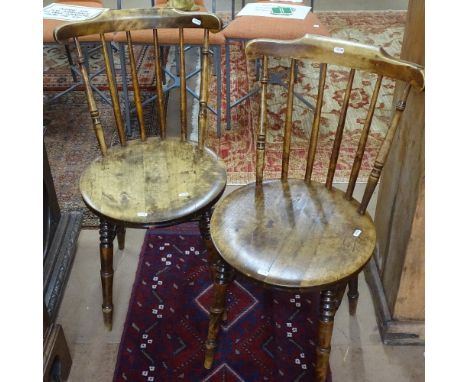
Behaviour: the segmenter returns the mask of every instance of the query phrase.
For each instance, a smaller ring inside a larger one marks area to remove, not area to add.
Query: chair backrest
[[[165,139],[166,133],[165,98],[163,92],[163,82],[158,35],[158,28],[173,28],[179,30],[180,66],[180,104],[181,140],[187,140],[187,99],[184,50],[184,28],[191,28],[204,29],[204,34],[202,52],[202,59],[198,136],[198,143],[200,147],[204,146],[206,133],[208,97],[209,53],[209,31],[218,33],[222,28],[222,21],[213,14],[197,12],[185,12],[164,8],[160,9],[150,8],[146,9],[129,9],[105,11],[97,17],[87,21],[65,24],[56,29],[54,33],[57,42],[66,43],[70,39],[74,40],[78,55],[78,61],[85,88],[88,105],[97,139],[102,154],[106,156],[107,148],[101,123],[88,73],[78,37],[97,34],[100,36],[108,83],[117,131],[121,145],[126,145],[126,139],[116,80],[113,73],[107,47],[109,33],[125,32],[128,45],[130,66],[141,141],[145,141],[146,137],[140,88],[138,80],[135,58],[132,40],[132,31],[153,29],[154,56],[155,66],[156,98],[161,138]]]
[[[384,139],[381,145],[369,176],[364,194],[359,207],[359,213],[364,214],[380,177],[382,169],[388,156],[389,150],[407,100],[411,86],[420,91],[424,90],[424,71],[422,67],[390,56],[383,49],[348,41],[313,35],[306,35],[300,39],[289,41],[262,39],[253,40],[246,45],[246,54],[249,59],[262,58],[261,99],[256,148],[256,184],[262,184],[265,164],[265,137],[267,125],[267,110],[268,57],[271,56],[290,59],[287,105],[283,146],[281,180],[287,180],[288,172],[292,128],[293,94],[296,65],[296,60],[307,59],[320,65],[320,72],[317,99],[309,143],[305,180],[310,181],[317,147],[327,70],[329,64],[349,68],[349,76],[331,154],[326,181],[326,187],[331,190],[339,154],[353,82],[356,70],[360,70],[375,73],[377,78],[355,156],[346,193],[346,199],[351,200],[361,166],[379,92],[383,77],[404,81],[406,85],[399,101]]]

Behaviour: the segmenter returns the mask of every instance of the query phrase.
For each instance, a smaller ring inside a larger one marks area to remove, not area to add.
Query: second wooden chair
[[[256,39],[246,45],[246,54],[249,59],[262,59],[263,69],[260,114],[256,139],[256,182],[239,188],[224,198],[215,208],[211,224],[212,240],[220,256],[212,265],[215,273],[214,294],[206,346],[205,367],[210,368],[213,362],[217,336],[225,307],[226,291],[235,271],[269,286],[294,291],[318,290],[321,296],[318,340],[316,348],[316,382],[322,382],[326,379],[334,317],[348,282],[353,291],[356,277],[372,256],[376,240],[375,226],[366,209],[377,184],[411,88],[421,91],[424,87],[424,71],[420,66],[391,57],[382,49],[342,40],[306,34],[302,39],[287,41]],[[304,60],[305,58],[321,65],[316,106],[312,127],[305,175],[303,179],[289,179],[288,175],[292,129],[293,96],[296,60]],[[290,59],[289,82],[284,137],[281,179],[264,181],[263,175],[266,159],[268,56]],[[332,187],[356,70],[375,73],[375,85],[353,163],[347,190],[343,192]],[[317,147],[328,64],[349,68],[348,82],[343,100],[325,184],[311,181]],[[361,165],[383,76],[405,82],[406,86],[376,158],[362,199],[359,203],[352,197]]]

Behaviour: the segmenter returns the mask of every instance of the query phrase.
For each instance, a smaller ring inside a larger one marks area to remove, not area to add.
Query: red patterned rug
[[[211,284],[206,257],[206,250],[196,224],[189,223],[173,227],[148,231],[143,245],[122,337],[113,382],[166,381],[244,381],[248,382],[267,381],[313,381],[318,311],[318,295],[314,293],[293,294],[268,290],[249,280],[239,277],[231,284],[228,295],[228,309],[227,320],[220,332],[219,347],[212,369],[208,371],[203,368],[204,342],[208,326],[208,310],[211,299]],[[331,382],[331,374],[326,381]]]

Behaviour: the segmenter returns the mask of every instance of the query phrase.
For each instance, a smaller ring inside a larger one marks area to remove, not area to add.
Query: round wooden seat
[[[150,138],[145,141],[129,141],[127,146],[110,148],[106,156],[96,159],[83,173],[80,180],[80,190],[87,205],[99,214],[111,219],[131,223],[151,225],[177,220],[195,213],[213,203],[223,193],[226,183],[226,172],[223,164],[212,151],[206,148],[200,150],[195,142],[182,142],[178,139],[169,139]]]
[[[214,245],[226,262],[239,271],[250,277],[271,285],[298,288],[321,286],[342,280],[360,270],[370,258],[374,249],[376,236],[373,222],[369,215],[360,215],[357,211],[357,202],[345,200],[343,192],[334,189],[330,191],[322,184],[295,179],[291,179],[286,182],[276,180],[264,182],[262,186],[256,187],[255,183],[237,189],[217,204],[211,222],[211,231]]]

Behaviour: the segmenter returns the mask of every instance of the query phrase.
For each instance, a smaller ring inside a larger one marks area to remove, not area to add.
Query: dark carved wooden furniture
[[[227,179],[224,165],[211,150],[205,147],[205,136],[207,127],[208,77],[209,66],[208,59],[209,32],[218,32],[222,27],[222,21],[214,14],[196,12],[187,13],[169,9],[154,9],[131,9],[107,11],[92,20],[64,25],[55,31],[56,41],[64,43],[73,38],[78,52],[81,73],[84,80],[89,109],[102,156],[91,163],[81,176],[80,189],[85,202],[100,218],[100,247],[103,300],[102,308],[105,326],[112,329],[113,240],[117,234],[119,249],[124,247],[125,226],[150,227],[171,225],[200,216],[200,227],[205,238],[209,240],[209,223],[212,207],[224,191]],[[161,61],[159,55],[158,28],[170,28],[178,30],[179,36],[181,79],[181,88],[185,90],[184,30],[189,27],[203,30],[204,39],[202,51],[203,60],[201,73],[200,106],[198,125],[198,143],[187,140],[187,94],[182,90],[180,100],[180,121],[181,131],[179,137],[166,137],[166,108],[163,94]],[[100,34],[120,147],[108,147],[82,55],[78,36]],[[125,32],[127,40],[138,122],[140,129],[140,140],[127,141],[125,134],[117,87],[110,65],[104,33]],[[133,48],[132,31],[152,29],[155,56],[156,98],[160,137],[148,137],[145,128],[140,91]]]
[[[70,372],[72,361],[66,340],[61,326],[52,322],[48,314],[45,304],[43,306],[43,382],[61,382],[67,380]]]
[[[46,310],[51,321],[55,320],[71,269],[76,251],[77,240],[79,235],[82,219],[82,213],[78,211],[62,211],[59,206],[57,198],[54,184],[45,146],[43,144],[43,296]]]
[[[411,88],[420,91],[424,89],[424,72],[421,66],[391,57],[382,49],[342,40],[306,34],[302,39],[287,41],[256,39],[246,45],[246,54],[249,59],[261,58],[263,70],[260,113],[256,143],[256,182],[237,189],[225,198],[215,207],[211,223],[212,242],[220,255],[212,264],[215,276],[214,291],[206,349],[205,368],[211,368],[220,322],[224,313],[226,290],[235,270],[268,286],[293,290],[320,290],[321,299],[316,367],[316,382],[325,382],[328,365],[334,316],[348,284],[351,312],[355,311],[357,276],[372,256],[376,240],[374,223],[366,211],[370,199],[377,184]],[[301,179],[288,179],[289,156],[291,141],[295,60],[309,59],[321,65],[315,114],[313,121],[305,177]],[[264,181],[263,174],[265,163],[265,137],[267,126],[267,110],[268,56],[290,58],[290,64],[281,179]],[[353,81],[356,70],[375,73],[375,86],[356,152],[346,193],[332,187]],[[327,65],[338,65],[350,69],[348,82],[343,101],[325,185],[311,181],[317,145],[327,70]],[[364,195],[360,203],[352,197],[358,175],[383,76],[403,81],[406,85],[370,174]]]

